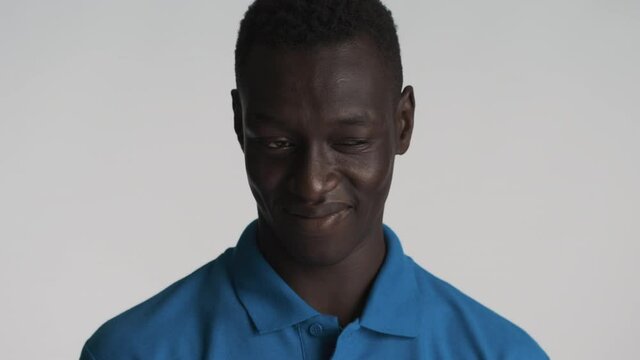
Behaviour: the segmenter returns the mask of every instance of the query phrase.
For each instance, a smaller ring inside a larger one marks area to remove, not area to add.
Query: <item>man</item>
[[[547,359],[546,355],[526,333],[418,266],[403,253],[397,236],[382,223],[384,205],[391,183],[395,156],[404,153],[409,147],[414,119],[414,93],[411,86],[402,87],[402,72],[397,34],[390,12],[377,0],[257,0],[248,10],[240,28],[236,50],[237,89],[232,91],[235,131],[244,156],[249,185],[257,203],[258,219],[246,228],[236,247],[143,303],[107,322],[86,342],[81,359],[469,359]]]

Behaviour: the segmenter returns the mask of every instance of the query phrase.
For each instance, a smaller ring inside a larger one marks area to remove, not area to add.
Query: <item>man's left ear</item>
[[[404,154],[408,149],[410,144],[414,123],[415,101],[414,91],[412,86],[406,86],[402,92],[397,107],[395,116],[396,136],[397,145],[396,150],[396,154]]]

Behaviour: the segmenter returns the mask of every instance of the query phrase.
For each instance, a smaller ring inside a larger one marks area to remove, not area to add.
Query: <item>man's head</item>
[[[404,153],[409,145],[413,123],[414,100],[411,86],[401,91],[402,81],[399,48],[393,20],[387,9],[377,0],[257,0],[249,9],[241,25],[236,52],[237,89],[232,92],[235,117],[235,130],[243,150],[250,187],[257,203],[261,227],[279,250],[298,262],[316,265],[328,265],[340,262],[382,231],[381,224],[385,202],[391,182],[395,155]]]

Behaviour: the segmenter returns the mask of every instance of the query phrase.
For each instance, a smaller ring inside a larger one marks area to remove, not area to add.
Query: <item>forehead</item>
[[[304,111],[318,113],[326,112],[379,111],[391,104],[394,96],[391,73],[388,65],[373,42],[365,38],[355,38],[350,41],[304,49],[292,49],[268,47],[257,45],[252,48],[243,70],[244,75],[239,88],[245,110],[276,112]]]

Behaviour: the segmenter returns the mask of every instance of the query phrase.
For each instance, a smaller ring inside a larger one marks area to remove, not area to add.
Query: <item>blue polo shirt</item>
[[[548,358],[541,348],[524,331],[420,267],[404,254],[398,238],[389,227],[383,227],[388,253],[373,285],[361,316],[341,329],[336,317],[319,313],[301,299],[263,258],[256,244],[256,222],[252,222],[244,231],[236,247],[229,249],[217,258],[148,300],[121,314],[101,326],[86,343],[81,354],[80,360],[177,359],[385,359],[466,359],[535,360]]]

